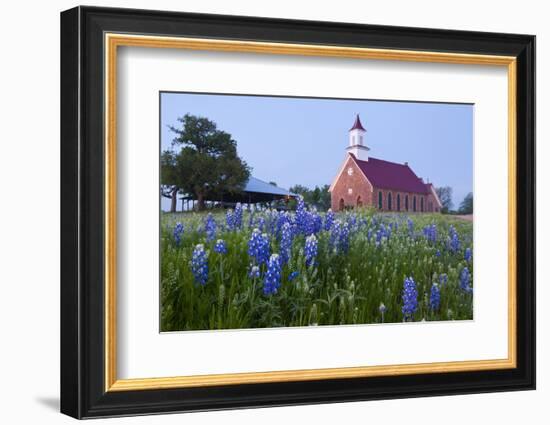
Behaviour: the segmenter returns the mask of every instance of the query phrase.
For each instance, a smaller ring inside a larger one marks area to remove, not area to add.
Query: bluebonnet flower
[[[370,242],[372,236],[373,230],[370,226],[367,232],[367,240]]]
[[[449,234],[448,247],[451,252],[456,253],[460,248],[460,240],[454,226],[450,225],[449,230]]]
[[[411,218],[407,218],[407,219],[408,228],[410,236],[413,236],[414,232],[414,223],[412,219]]]
[[[226,225],[228,230],[233,230],[234,228],[234,215],[232,210],[230,208],[226,213]]]
[[[207,241],[211,241],[215,239],[216,233],[216,226],[217,228],[216,222],[211,213],[208,213],[208,214],[205,221],[205,227],[206,237]]]
[[[319,233],[323,227],[322,218],[316,211],[315,211],[311,213],[311,217],[312,223],[313,233]]]
[[[433,282],[431,289],[429,303],[431,309],[435,311],[439,309],[440,303],[440,290],[437,284]]]
[[[291,282],[296,278],[299,276],[299,272],[298,271],[294,271],[290,273],[288,277],[288,281]]]
[[[280,245],[279,249],[282,263],[285,264],[289,261],[291,255],[292,241],[293,235],[291,226],[289,222],[285,222],[282,227],[281,234],[281,238]]]
[[[272,254],[270,258],[269,258],[267,270],[264,279],[263,291],[265,295],[271,295],[277,293],[281,283],[281,265],[280,258],[278,254]]]
[[[472,252],[471,248],[466,248],[464,255],[464,257],[465,261],[470,262],[472,259]]]
[[[220,239],[218,239],[214,247],[214,251],[217,253],[222,254],[226,254],[227,252],[227,248],[226,243],[224,240]]]
[[[184,227],[182,223],[181,222],[177,222],[175,226],[173,231],[173,235],[175,242],[178,247],[181,242],[181,237],[184,231]]]
[[[349,249],[349,242],[350,236],[349,225],[346,221],[342,226],[340,231],[338,243],[341,250],[345,253],[347,253]]]
[[[305,234],[307,230],[309,220],[309,216],[308,212],[305,207],[305,203],[304,202],[303,197],[299,196],[297,203],[297,206],[295,218],[297,226],[299,231]]]
[[[258,229],[263,232],[265,227],[265,219],[262,215],[258,220]]]
[[[341,229],[341,222],[340,220],[336,220],[333,224],[330,230],[329,245],[332,251],[333,250],[338,250],[338,245],[340,237]]]
[[[416,284],[412,277],[404,279],[404,284],[402,296],[403,303],[402,310],[404,320],[412,320],[413,316],[417,309],[418,305],[417,296],[418,298],[418,293],[416,288]]]
[[[312,234],[306,238],[305,247],[305,258],[306,266],[308,267],[315,264],[316,259],[318,250],[318,242],[316,237]]]
[[[448,282],[448,278],[447,274],[442,274],[439,276],[439,280],[440,284],[444,285]]]
[[[233,226],[236,230],[237,229],[242,227],[243,209],[242,205],[241,203],[237,203],[233,214]]]
[[[423,233],[427,240],[431,243],[435,243],[437,240],[437,229],[435,225],[436,224],[430,224],[432,225],[425,226],[423,230]]]
[[[207,255],[203,244],[199,244],[195,246],[192,256],[191,263],[191,270],[196,282],[201,285],[205,285],[207,281],[208,277],[208,266]]]
[[[259,278],[260,276],[260,269],[259,267],[255,265],[251,265],[250,269],[249,274],[248,276],[251,278]]]
[[[375,242],[378,247],[384,238],[386,239],[386,240],[390,238],[391,234],[391,230],[389,226],[387,228],[384,224],[380,224],[380,226],[377,231],[376,234],[376,240]]]
[[[467,267],[464,267],[461,272],[459,278],[460,287],[463,291],[467,292],[471,292],[472,290],[469,283],[470,281],[470,273]]]
[[[439,249],[435,251],[437,252],[435,254],[437,258],[438,256],[438,259],[441,255],[441,253]]]
[[[335,216],[332,210],[330,209],[326,212],[324,228],[328,232],[331,228],[334,222],[335,218]]]
[[[385,318],[384,318],[386,310],[386,306],[381,302],[379,307],[379,311],[382,317],[382,323],[386,322],[385,321]]]
[[[267,262],[269,255],[269,240],[268,235],[260,233],[259,229],[254,229],[250,238],[248,242],[248,254],[255,259],[257,264],[260,265]]]

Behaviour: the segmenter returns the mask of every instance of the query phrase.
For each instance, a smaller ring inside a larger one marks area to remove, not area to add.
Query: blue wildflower
[[[291,226],[289,222],[285,222],[282,227],[281,234],[281,238],[280,245],[279,249],[282,263],[285,264],[289,261],[291,255],[292,241],[293,235]]]
[[[227,248],[226,243],[224,240],[220,239],[218,239],[214,247],[214,251],[217,253],[222,254],[226,254],[227,252]]]
[[[329,245],[331,250],[338,250],[338,245],[340,237],[341,227],[341,222],[340,220],[336,220],[333,224],[330,230]]]
[[[335,216],[332,210],[330,208],[326,214],[325,219],[324,229],[328,232],[331,228],[334,222],[335,218]]]
[[[347,222],[342,225],[340,233],[338,243],[340,248],[343,252],[347,253],[349,249],[349,245],[350,235],[349,225]]]
[[[184,227],[182,223],[181,222],[177,222],[175,226],[173,231],[173,235],[176,245],[179,246],[181,242],[181,237],[184,232]]]
[[[472,289],[469,283],[470,283],[470,273],[467,267],[464,267],[461,272],[459,278],[460,288],[467,293],[472,292]]]
[[[439,281],[441,285],[445,285],[448,281],[448,277],[447,274],[441,274],[439,277]]]
[[[306,266],[308,267],[315,264],[318,251],[318,242],[316,237],[312,234],[306,238],[305,247],[305,258]]]
[[[195,246],[192,256],[191,263],[191,270],[196,282],[201,285],[205,285],[207,281],[208,277],[208,266],[207,255],[203,244],[199,244]]]
[[[471,262],[472,258],[472,252],[471,248],[466,248],[464,255],[464,257],[465,261],[470,262]]]
[[[269,255],[269,240],[268,235],[260,233],[260,229],[254,229],[250,238],[248,242],[248,254],[255,259],[257,264],[260,265],[267,262]]]
[[[411,218],[407,218],[408,229],[409,231],[410,236],[413,236],[414,234],[414,223],[412,219]]]
[[[425,226],[423,230],[423,233],[426,239],[431,243],[435,243],[437,239],[437,229],[435,225],[436,224],[430,224],[432,225]]]
[[[228,230],[232,230],[235,228],[234,215],[232,210],[230,208],[226,213],[226,225]]]
[[[264,279],[263,291],[265,295],[271,295],[277,293],[281,283],[281,265],[280,258],[278,254],[272,254],[270,258],[269,258],[267,270]]]
[[[403,303],[402,310],[404,320],[412,320],[413,316],[417,309],[418,305],[417,296],[418,298],[418,293],[416,288],[416,284],[412,277],[404,279],[404,284],[402,296]]]
[[[216,226],[217,228],[216,222],[211,213],[208,213],[208,214],[205,221],[205,227],[206,237],[207,241],[211,241],[215,239],[216,233]]]
[[[435,254],[437,258],[438,256],[438,259],[441,255],[441,253],[439,249],[435,251],[437,252]]]
[[[440,290],[437,284],[433,282],[431,289],[429,303],[431,309],[435,311],[439,309],[440,303]]]
[[[241,203],[237,203],[233,214],[233,228],[238,229],[242,227],[243,209]]]
[[[449,230],[449,234],[448,247],[451,252],[456,253],[460,248],[460,240],[454,226],[450,225]]]
[[[248,276],[251,278],[259,278],[260,276],[260,269],[259,267],[255,265],[251,265],[250,269],[249,274]]]
[[[294,271],[290,273],[288,277],[288,281],[291,282],[296,278],[299,276],[299,272],[298,271]]]

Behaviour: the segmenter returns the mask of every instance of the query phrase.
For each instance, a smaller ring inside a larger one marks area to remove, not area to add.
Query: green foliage
[[[447,213],[452,210],[453,206],[452,197],[452,188],[449,186],[443,186],[445,187],[440,187],[436,188],[436,192],[442,204],[441,212],[443,213]]]
[[[467,266],[473,275],[472,264],[464,260],[464,250],[472,245],[472,222],[435,214],[411,215],[414,228],[412,233],[404,216],[375,214],[370,209],[358,212],[337,214],[337,219],[345,220],[352,213],[366,222],[366,226],[352,233],[349,252],[337,252],[330,248],[330,233],[324,230],[317,234],[318,244],[317,265],[305,267],[304,251],[305,237],[301,234],[294,238],[289,263],[283,267],[281,286],[276,294],[267,296],[262,291],[263,279],[249,277],[250,259],[246,250],[252,229],[248,227],[249,212],[244,213],[242,229],[230,231],[220,229],[224,219],[223,212],[213,215],[219,224],[217,237],[225,240],[228,250],[227,255],[214,252],[215,240],[207,242],[204,231],[205,213],[163,213],[161,220],[161,330],[166,331],[210,329],[222,329],[402,322],[402,290],[405,277],[414,277],[418,291],[418,309],[414,315],[413,320],[468,320],[473,318],[472,294],[461,290],[459,282],[460,271]],[[190,266],[193,249],[199,243],[204,244],[208,253],[209,275],[207,283],[203,286],[195,283]],[[376,243],[374,233],[368,238],[368,228],[376,229],[376,222],[399,223],[389,238]],[[429,299],[432,283],[438,283],[442,274],[448,275],[448,283],[440,284],[441,306],[435,312],[429,308]],[[454,253],[445,248],[450,223],[456,229],[461,241],[460,251]],[[432,224],[437,226],[438,241],[434,244],[423,237],[423,227]],[[178,245],[174,242],[173,231],[176,222],[183,222],[185,230]],[[269,234],[271,251],[279,252],[278,237]],[[291,272],[298,272],[298,276],[289,282]],[[379,307],[382,302],[387,309],[381,315]]]
[[[181,191],[194,195],[198,202],[199,209],[204,209],[204,201],[209,198],[219,199],[224,193],[237,193],[242,191],[250,175],[250,168],[237,154],[237,144],[228,133],[217,129],[216,124],[206,118],[186,114],[183,118],[177,118],[181,124],[181,128],[170,126],[175,135],[172,146],[180,152],[166,151],[161,154],[161,185],[176,185]]]
[[[312,190],[302,185],[298,184],[290,188],[290,192],[301,195],[303,198],[305,203],[312,206],[316,207],[320,211],[327,211],[331,206],[331,199],[330,194],[328,190],[330,186],[329,185],[317,186]]]
[[[461,203],[458,212],[461,214],[473,214],[473,193],[471,192],[466,195],[464,199]]]

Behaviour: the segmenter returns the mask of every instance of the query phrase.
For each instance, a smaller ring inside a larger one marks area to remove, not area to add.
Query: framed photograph
[[[61,412],[79,418],[535,389],[535,36],[119,9],[79,7],[61,13],[61,192],[62,196],[61,357]]]

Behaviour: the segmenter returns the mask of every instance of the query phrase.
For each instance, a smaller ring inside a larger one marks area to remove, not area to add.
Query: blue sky
[[[239,156],[252,167],[252,175],[266,181],[274,181],[283,189],[298,184],[312,188],[318,185],[330,184],[342,163],[348,141],[348,131],[358,113],[367,131],[365,141],[372,157],[400,163],[408,162],[418,176],[430,181],[436,186],[451,186],[453,190],[453,202],[456,209],[467,193],[473,191],[473,105],[459,104],[326,99],[175,93],[161,93],[161,150],[170,149],[174,134],[169,130],[168,125],[178,126],[177,118],[188,113],[205,117],[217,123],[218,129],[229,132],[237,143]]]

